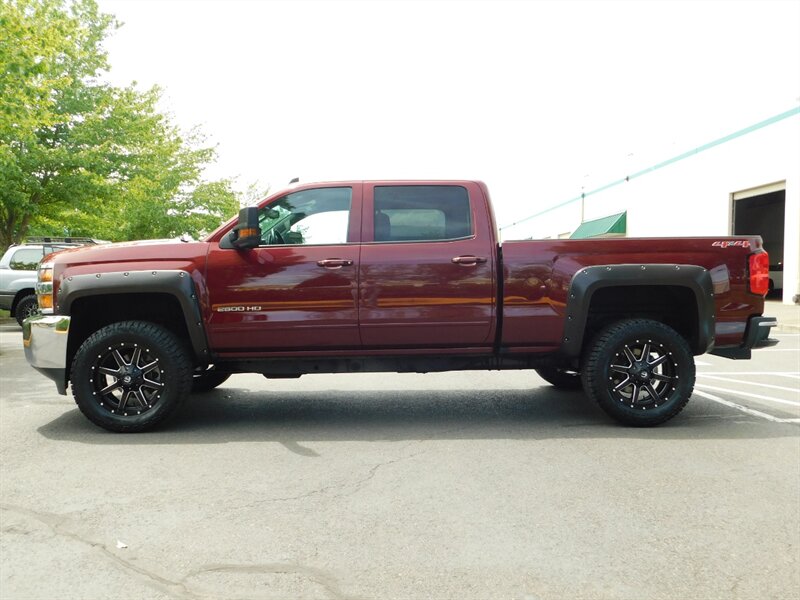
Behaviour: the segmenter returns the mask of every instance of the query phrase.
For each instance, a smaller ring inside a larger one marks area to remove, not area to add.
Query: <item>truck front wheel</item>
[[[654,426],[669,420],[683,409],[692,393],[695,380],[695,366],[692,354],[686,340],[671,328],[659,322],[647,319],[631,319],[617,322],[603,329],[587,347],[582,363],[582,377],[585,393],[596,401],[605,412],[623,424],[638,426]]]
[[[108,430],[118,432],[140,432],[157,426],[174,414],[190,392],[192,381],[192,365],[185,347],[173,333],[156,324],[140,321],[126,321],[112,324],[102,328],[90,336],[80,347],[73,361],[70,377],[74,399],[82,413],[94,423]]]

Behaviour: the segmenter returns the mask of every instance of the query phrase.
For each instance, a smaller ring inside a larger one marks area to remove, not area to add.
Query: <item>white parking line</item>
[[[800,418],[781,418],[728,401],[708,393],[696,390],[692,393],[707,399],[740,411],[750,415],[759,417],[773,422],[782,423],[800,423]]]
[[[800,373],[794,371],[782,372],[766,372],[762,371],[754,372],[739,371],[731,372],[721,372],[711,371],[707,372],[698,370],[697,375],[734,375],[739,376],[746,375],[750,376],[755,375],[774,375],[797,378],[800,378]]]
[[[800,395],[800,387],[791,388],[766,384],[755,381],[745,381],[710,375],[703,373],[698,373],[697,375],[704,378],[718,380],[736,384],[752,385],[764,388],[774,389],[796,393],[796,394]]]
[[[765,349],[760,349],[754,350],[759,353],[776,352],[796,352],[796,353],[800,352],[800,349],[796,348],[769,348]]]
[[[696,384],[696,386],[715,391],[731,393],[736,395],[750,397],[782,404],[800,407],[800,402],[798,402],[765,396],[742,391],[716,387],[703,384]]]

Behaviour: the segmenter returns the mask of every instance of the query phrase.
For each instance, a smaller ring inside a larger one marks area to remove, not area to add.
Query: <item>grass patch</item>
[[[10,311],[0,309],[0,318],[5,318],[10,317]]]

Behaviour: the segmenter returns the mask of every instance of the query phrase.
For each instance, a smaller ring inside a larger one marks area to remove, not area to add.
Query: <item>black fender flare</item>
[[[130,271],[108,272],[67,276],[61,282],[57,298],[57,313],[69,316],[73,302],[83,297],[133,293],[138,294],[157,293],[170,295],[176,298],[181,307],[189,337],[189,341],[197,359],[204,361],[209,361],[209,348],[197,292],[191,276],[186,270],[151,270],[147,271]]]
[[[596,265],[583,268],[576,272],[571,281],[567,299],[564,329],[561,345],[561,353],[570,358],[575,358],[581,355],[589,309],[593,294],[601,288],[621,286],[675,286],[689,288],[695,295],[697,311],[698,337],[692,348],[693,353],[702,354],[711,349],[714,343],[715,317],[715,306],[712,279],[708,270],[701,266],[677,264],[618,264],[614,265]]]

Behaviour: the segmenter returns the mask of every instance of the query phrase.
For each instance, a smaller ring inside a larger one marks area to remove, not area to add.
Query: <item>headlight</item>
[[[44,314],[52,314],[54,305],[53,296],[53,262],[41,262],[38,273],[38,280],[36,286],[37,301],[39,306],[40,311]]]

